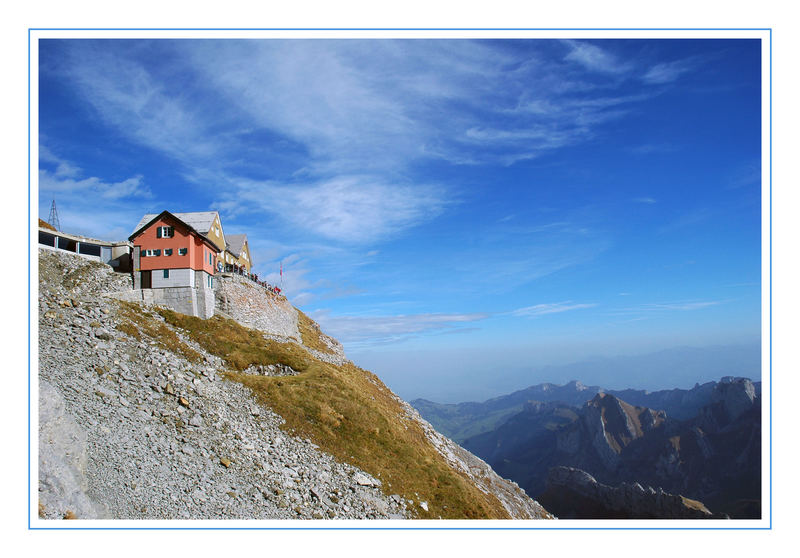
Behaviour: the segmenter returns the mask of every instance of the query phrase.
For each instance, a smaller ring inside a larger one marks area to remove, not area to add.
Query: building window
[[[39,243],[49,246],[56,246],[56,237],[52,234],[39,231]]]
[[[155,250],[149,249],[147,250],[145,250],[142,254],[142,256],[155,256]]]
[[[157,238],[170,238],[174,236],[174,227],[168,226],[162,226],[157,228]]]
[[[163,277],[164,279],[168,279],[169,277],[169,271],[170,270],[167,269],[163,270]]]
[[[208,286],[209,288],[213,288],[213,277],[209,275],[207,281],[208,279]]]
[[[167,256],[171,256],[173,253],[173,249],[165,249],[164,251],[164,255]]]
[[[178,250],[178,254],[181,255],[186,255],[188,251],[188,249],[186,248],[179,248]]]
[[[80,243],[78,247],[78,253],[88,255],[99,257],[101,256],[101,248],[99,245]]]
[[[211,265],[213,266],[212,258],[212,254],[210,251],[208,254],[208,259],[209,265]]]

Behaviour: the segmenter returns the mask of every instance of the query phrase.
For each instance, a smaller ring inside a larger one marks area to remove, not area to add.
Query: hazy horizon
[[[440,373],[440,383],[435,384],[425,381],[433,374],[425,366],[408,368],[398,367],[381,369],[380,364],[363,355],[355,355],[355,363],[376,373],[386,385],[405,400],[425,399],[439,403],[481,402],[535,385],[546,383],[561,385],[577,380],[585,385],[617,390],[630,389],[653,391],[673,389],[691,389],[694,385],[718,380],[725,376],[740,376],[761,382],[761,345],[757,343],[736,345],[699,347],[679,346],[646,353],[607,355],[598,355],[561,363],[524,366],[513,368],[497,366],[487,368],[483,373],[464,374],[463,369],[457,366]],[[421,355],[426,364],[436,368],[436,361],[430,362],[427,355]]]

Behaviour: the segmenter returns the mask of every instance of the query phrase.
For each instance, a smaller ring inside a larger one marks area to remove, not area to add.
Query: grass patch
[[[298,328],[300,332],[303,343],[305,346],[321,352],[332,354],[330,347],[322,340],[322,334],[318,324],[297,308],[298,320]]]
[[[155,310],[164,318],[167,323],[182,330],[210,353],[220,357],[232,368],[239,371],[244,370],[253,365],[285,364],[300,372],[306,370],[312,357],[301,346],[291,343],[279,343],[266,339],[261,332],[243,326],[233,320],[216,316],[206,320],[182,314],[163,308]]]
[[[428,513],[416,506],[420,518],[508,518],[498,500],[480,492],[469,480],[452,470],[429,442],[416,422],[401,419],[403,409],[374,375],[351,364],[337,366],[313,360],[301,375],[286,377],[268,377],[229,372],[227,377],[250,388],[261,402],[274,410],[286,420],[286,426],[302,437],[309,437],[323,449],[341,460],[355,465],[381,480],[385,494],[398,493],[417,502],[428,501]]]
[[[138,340],[145,336],[151,338],[159,346],[182,356],[191,362],[198,362],[202,361],[202,355],[181,340],[176,333],[162,322],[154,319],[153,314],[143,309],[140,305],[129,302],[121,301],[118,316],[120,322],[116,325],[116,329],[125,333]]]
[[[298,344],[277,342],[265,339],[261,333],[219,316],[204,320],[158,308],[168,324],[180,329],[209,352],[223,358],[233,371],[224,374],[227,379],[238,382],[251,389],[259,401],[279,414],[287,421],[284,428],[300,436],[310,438],[325,451],[342,461],[355,465],[381,480],[385,494],[397,493],[409,499],[428,502],[428,513],[414,505],[420,518],[508,518],[507,514],[497,499],[478,490],[473,483],[449,467],[444,459],[427,440],[422,430],[416,422],[403,419],[403,408],[375,375],[351,364],[337,366],[317,360]],[[254,364],[266,365],[278,363],[288,365],[301,373],[296,376],[269,377],[246,374],[240,372]]]
[[[696,500],[690,499],[683,496],[680,496],[683,503],[688,508],[705,512],[709,511],[703,503]]]

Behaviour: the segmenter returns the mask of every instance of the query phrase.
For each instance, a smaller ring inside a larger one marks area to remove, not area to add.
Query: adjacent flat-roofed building
[[[230,235],[226,236],[227,244],[223,257],[224,271],[236,271],[233,266],[237,267],[245,273],[249,275],[253,264],[246,234],[239,234],[235,235]]]
[[[131,247],[129,243],[124,241],[118,242],[111,242],[59,231],[39,218],[38,240],[39,246],[45,249],[69,252],[76,254],[88,259],[108,264],[117,271],[128,273],[131,269],[131,261],[130,257]]]
[[[148,220],[143,219],[129,239],[133,246],[133,263],[134,289],[142,290],[144,299],[171,307],[179,312],[205,318],[211,317],[214,312],[213,277],[217,266],[217,258],[220,248],[214,241],[175,214],[164,211]]]

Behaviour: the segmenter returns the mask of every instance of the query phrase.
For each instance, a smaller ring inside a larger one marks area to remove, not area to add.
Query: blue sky
[[[354,362],[374,371],[402,396],[445,400],[482,399],[542,380],[530,370],[604,356],[646,353],[687,345],[718,351],[727,346],[759,347],[761,324],[761,43],[754,40],[220,40],[42,40],[39,63],[39,215],[45,219],[55,198],[64,230],[112,240],[126,238],[145,212],[220,210],[226,233],[247,233],[258,273],[275,283],[281,260],[290,299],[341,341]],[[674,387],[668,377],[642,370],[642,388]]]

